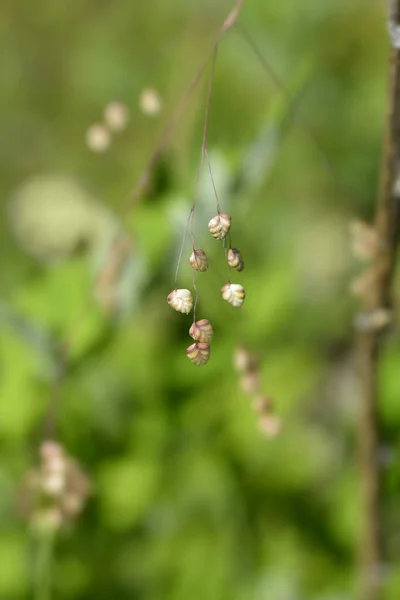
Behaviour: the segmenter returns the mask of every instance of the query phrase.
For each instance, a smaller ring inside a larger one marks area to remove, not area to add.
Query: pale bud
[[[378,308],[373,311],[364,313],[359,313],[356,317],[354,321],[354,327],[360,331],[378,331],[384,328],[389,325],[392,320],[392,313],[388,309],[382,308]]]
[[[202,342],[196,342],[189,346],[186,350],[186,354],[190,361],[196,365],[201,366],[199,365],[204,365],[208,362],[210,355],[210,347],[208,343]]]
[[[206,254],[203,249],[194,249],[190,256],[189,261],[193,269],[202,272],[206,271],[208,267],[208,259]]]
[[[195,341],[208,343],[208,344],[212,341],[214,334],[213,327],[207,319],[201,319],[201,320],[194,322],[191,326],[189,330],[189,334]]]
[[[107,105],[104,112],[104,116],[105,122],[110,130],[115,132],[119,132],[125,129],[129,121],[129,110],[127,106],[121,102],[115,101]]]
[[[235,284],[227,283],[221,289],[222,298],[235,307],[241,307],[244,301],[245,297],[245,291],[243,287],[239,284]]]
[[[243,374],[250,370],[255,370],[257,367],[257,359],[252,355],[242,346],[238,346],[235,350],[234,359],[234,365],[237,372]]]
[[[157,90],[153,88],[145,88],[141,92],[139,100],[139,105],[140,109],[145,115],[150,116],[154,116],[158,115],[162,108],[162,101],[160,96]]]
[[[231,248],[228,252],[227,259],[228,265],[238,271],[242,271],[244,267],[244,262],[239,250],[235,248]]]
[[[105,152],[108,148],[111,142],[111,138],[110,134],[105,126],[97,123],[90,126],[87,130],[85,136],[85,140],[87,145],[90,150],[94,152],[99,153]]]
[[[259,371],[249,371],[240,378],[240,386],[242,390],[245,394],[251,395],[257,393],[260,387],[260,375]]]
[[[262,416],[259,421],[259,426],[260,430],[266,437],[273,438],[277,437],[281,433],[282,427],[282,423],[281,419],[271,414],[267,414]]]
[[[169,305],[177,311],[182,313],[187,314],[192,310],[193,304],[193,299],[192,295],[190,291],[186,289],[174,289],[168,296],[167,300]]]
[[[371,260],[378,252],[380,244],[378,233],[374,227],[360,220],[355,220],[350,225],[350,229],[353,255],[360,260]]]
[[[54,497],[58,496],[62,494],[65,488],[66,482],[66,477],[61,473],[54,472],[56,473],[50,473],[43,476],[42,487],[43,491],[50,496]]]
[[[225,238],[229,231],[231,227],[231,216],[225,213],[220,213],[209,221],[208,226],[210,232],[215,239],[221,240]]]

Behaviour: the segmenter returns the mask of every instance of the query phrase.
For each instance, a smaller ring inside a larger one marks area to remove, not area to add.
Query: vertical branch
[[[358,359],[361,382],[362,400],[359,423],[359,441],[361,476],[362,522],[362,534],[360,542],[361,581],[360,600],[380,600],[383,596],[381,573],[384,557],[383,537],[382,532],[381,479],[377,457],[380,440],[379,397],[378,377],[381,336],[378,330],[359,332],[358,347]],[[391,291],[399,237],[399,218],[400,130],[400,52],[392,37],[392,46],[389,65],[389,79],[388,104],[381,170],[381,177],[375,219],[375,226],[380,246],[372,266],[374,279],[364,298],[364,310],[370,314],[379,309],[389,309],[391,305]],[[389,18],[389,31],[397,28],[400,18],[400,0],[391,3],[391,10]]]
[[[35,565],[34,582],[34,600],[51,600],[52,596],[52,563],[55,538],[54,532],[48,531],[40,534],[36,540],[37,547],[34,559]]]

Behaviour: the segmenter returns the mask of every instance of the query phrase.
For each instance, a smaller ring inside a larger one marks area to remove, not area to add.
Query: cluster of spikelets
[[[210,355],[210,344],[214,334],[212,326],[206,318],[198,321],[194,320],[189,331],[190,336],[194,339],[194,343],[187,348],[186,353],[190,361],[196,365],[204,365],[208,362]],[[192,293],[187,289],[175,289],[168,296],[168,304],[177,311],[186,314],[191,312],[194,303]],[[208,222],[208,228],[212,236],[217,240],[224,240],[231,230],[231,216],[225,213],[219,213]],[[242,285],[229,282],[221,287],[222,298],[236,308],[242,307],[245,297],[245,291]],[[193,270],[203,272],[208,269],[208,259],[205,250],[193,248],[189,261]],[[227,255],[227,262],[229,267],[241,272],[245,266],[240,252],[235,248],[229,248]]]
[[[76,460],[69,456],[61,445],[53,441],[43,441],[40,450],[40,465],[28,471],[20,487],[19,504],[21,515],[30,521],[31,525],[38,530],[55,531],[75,521],[84,508],[91,491],[91,483]]]
[[[234,362],[235,369],[240,377],[240,386],[242,390],[252,401],[252,407],[257,419],[259,429],[264,436],[271,439],[276,437],[281,433],[282,425],[281,419],[275,414],[273,400],[261,390],[261,373],[258,358],[246,350],[242,345],[235,349]]]

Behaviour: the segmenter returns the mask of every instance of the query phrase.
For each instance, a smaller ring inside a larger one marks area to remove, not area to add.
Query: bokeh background
[[[246,286],[247,298],[239,312],[221,300],[219,289],[228,280],[222,248],[207,232],[207,223],[217,210],[206,168],[201,181],[195,220],[196,243],[209,253],[211,269],[195,278],[199,293],[198,317],[210,319],[216,331],[209,365],[197,369],[185,356],[191,317],[172,312],[165,299],[173,288],[177,256],[193,195],[200,155],[207,77],[202,79],[153,174],[152,187],[128,213],[123,209],[171,114],[210,47],[232,3],[195,0],[99,1],[2,0],[0,11],[1,228],[0,447],[0,597],[6,599],[45,598],[37,582],[38,535],[18,510],[21,478],[39,461],[39,448],[48,433],[49,406],[56,407],[55,429],[58,441],[78,460],[92,482],[93,494],[79,520],[59,531],[53,553],[52,597],[61,599],[222,600],[344,600],[356,597],[356,550],[360,521],[355,444],[358,398],[352,354],[353,324],[358,305],[348,288],[363,268],[350,252],[349,225],[354,218],[371,218],[377,189],[385,103],[388,46],[384,2],[309,0],[305,2],[248,0],[239,19],[284,84],[285,92],[271,80],[266,69],[237,30],[229,33],[220,44],[211,105],[208,146],[222,209],[232,215],[232,243],[243,251],[246,269],[233,280]],[[385,488],[385,526],[391,557],[380,573],[390,599],[400,598],[399,483],[400,347],[395,335],[388,338],[382,362],[381,393],[385,441],[381,458],[387,474]],[[274,399],[274,414],[282,430],[262,431],[245,383],[234,367],[234,353],[240,344],[258,356],[262,393]],[[111,137],[103,125],[105,107],[117,100],[129,111],[129,121]],[[178,286],[192,288],[188,240],[178,281]]]

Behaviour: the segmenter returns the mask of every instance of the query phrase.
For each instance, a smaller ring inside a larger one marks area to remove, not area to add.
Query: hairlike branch
[[[184,94],[178,103],[174,112],[161,134],[159,141],[153,153],[150,158],[144,171],[137,184],[132,190],[125,204],[125,211],[127,212],[139,201],[141,194],[149,187],[151,173],[162,155],[169,140],[170,136],[181,117],[193,94],[205,70],[210,59],[216,51],[219,43],[223,37],[236,23],[240,12],[244,4],[245,0],[236,0],[236,3],[220,28],[218,32],[211,48],[208,52],[193,78]]]

